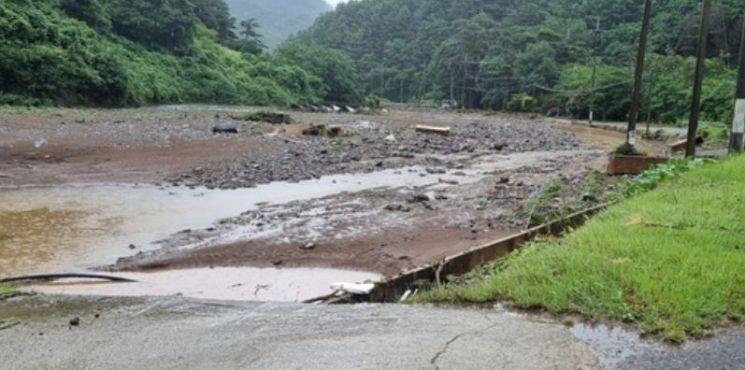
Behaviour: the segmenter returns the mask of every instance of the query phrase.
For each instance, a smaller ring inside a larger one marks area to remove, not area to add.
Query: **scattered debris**
[[[10,329],[16,326],[20,325],[20,322],[15,321],[15,322],[7,322],[0,321],[0,331]]]
[[[458,185],[459,183],[459,182],[455,180],[452,180],[440,178],[438,179],[439,183],[440,183],[448,185]]]
[[[216,124],[212,129],[213,134],[237,134],[238,132],[238,126],[234,123],[233,122],[221,121]]]
[[[682,152],[686,150],[687,144],[687,139],[683,139],[685,140],[681,140],[674,143],[669,146],[670,152],[674,154]],[[704,144],[705,142],[704,138],[700,136],[699,135],[696,139],[696,146],[700,146]]]
[[[39,280],[44,281],[48,281],[70,279],[87,279],[106,280],[114,282],[136,282],[135,280],[113,276],[93,274],[80,274],[71,273],[67,274],[53,274],[31,275],[0,279],[0,283],[9,283]]]
[[[388,211],[395,212],[402,212],[406,213],[411,212],[411,208],[405,206],[400,204],[390,204],[384,207],[384,209]]]
[[[401,211],[403,208],[404,207],[400,204],[390,204],[386,206],[385,207],[384,209],[388,211]]]
[[[311,250],[316,248],[316,244],[314,242],[310,242],[302,246],[302,249],[307,250]]]
[[[410,203],[418,203],[427,202],[431,201],[431,197],[427,194],[417,194],[406,200]]]
[[[335,291],[340,292],[348,293],[354,295],[369,295],[371,291],[375,288],[375,284],[369,283],[335,283],[331,285],[331,289]]]
[[[272,124],[289,124],[294,123],[293,119],[289,114],[274,112],[259,111],[259,112],[250,113],[245,115],[239,118],[246,121],[259,122],[264,122]]]
[[[335,126],[328,127],[325,125],[313,125],[309,128],[302,131],[303,135],[312,136],[322,136],[331,138],[341,136],[342,132],[341,127]]]
[[[418,125],[417,124],[416,129],[417,132],[428,133],[436,134],[445,136],[449,136],[451,133],[451,128],[449,127],[426,126],[424,125]]]

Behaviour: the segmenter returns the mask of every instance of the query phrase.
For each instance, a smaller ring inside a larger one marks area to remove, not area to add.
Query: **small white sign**
[[[745,133],[745,99],[737,99],[736,105],[733,126],[733,133],[738,133],[740,134]]]
[[[628,132],[628,140],[629,144],[634,145],[638,144],[637,143],[637,135],[635,130],[633,130]]]

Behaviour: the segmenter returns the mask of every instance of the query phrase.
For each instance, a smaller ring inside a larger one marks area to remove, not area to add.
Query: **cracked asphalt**
[[[738,369],[745,368],[744,333],[728,333],[707,341],[691,343],[677,349],[640,340],[637,334],[616,328],[574,326],[570,328],[554,322],[533,320],[495,308],[469,309],[400,305],[349,305],[339,306],[192,300],[180,297],[156,298],[106,298],[47,296],[26,296],[0,302],[0,368],[19,369],[379,369]]]
[[[99,298],[43,297],[38,296],[10,300],[0,304],[0,319],[18,324],[0,332],[0,367],[15,369],[307,369],[438,369],[592,369],[597,363],[590,350],[563,326],[529,321],[492,310],[461,310],[399,305],[355,305],[337,306],[261,303],[238,303],[188,300],[181,298]],[[72,318],[80,318],[77,326],[69,325]]]

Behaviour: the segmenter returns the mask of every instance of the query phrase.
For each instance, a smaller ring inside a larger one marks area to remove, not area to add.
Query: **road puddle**
[[[598,325],[593,325],[581,323],[573,325],[571,329],[572,334],[577,338],[587,343],[590,348],[597,357],[602,368],[616,368],[625,363],[631,358],[640,353],[645,353],[662,352],[669,348],[662,344],[649,340],[642,339],[638,332],[620,327],[615,327],[602,324]]]
[[[356,283],[380,281],[382,277],[376,274],[355,271],[309,268],[278,269],[270,268],[245,268],[226,268],[177,270],[143,273],[117,273],[116,276],[137,280],[137,283],[115,283],[91,281],[64,281],[28,286],[27,289],[49,294],[107,296],[185,296],[190,298],[244,301],[300,302],[332,293],[331,284],[339,282]]]

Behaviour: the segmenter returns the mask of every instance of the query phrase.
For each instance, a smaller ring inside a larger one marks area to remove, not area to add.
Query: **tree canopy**
[[[530,109],[547,111],[556,108],[578,115],[587,114],[590,96],[594,96],[604,117],[608,119],[625,119],[632,67],[639,35],[642,0],[366,0],[340,4],[334,12],[323,14],[313,26],[298,36],[300,40],[340,49],[350,55],[361,72],[365,90],[396,101],[433,101],[453,97],[467,107],[505,109],[516,106],[514,100],[527,96],[536,97],[536,102]],[[649,66],[645,84],[650,90],[645,101],[653,116],[681,116],[684,112],[676,108],[670,111],[665,96],[674,91],[679,98],[689,85],[690,57],[695,54],[700,13],[699,0],[657,0],[652,26]],[[722,96],[705,95],[705,106],[714,106],[714,101],[725,102],[734,92],[732,68],[739,42],[740,20],[745,8],[745,2],[734,0],[716,0],[707,54],[711,61],[705,89]],[[593,58],[596,54],[600,80],[593,94],[590,90]],[[708,110],[704,113],[711,119],[723,119],[722,110]],[[674,105],[690,104],[682,99]]]
[[[23,104],[94,105],[112,106],[188,102],[204,102],[267,105],[284,105],[325,100],[346,101],[357,98],[355,65],[341,53],[322,46],[314,46],[309,53],[306,48],[287,46],[281,55],[253,49],[248,52],[236,47],[240,40],[224,0],[5,0],[0,3],[0,103]],[[286,56],[294,54],[303,55],[301,63]],[[251,39],[256,35],[244,33],[242,38]]]

